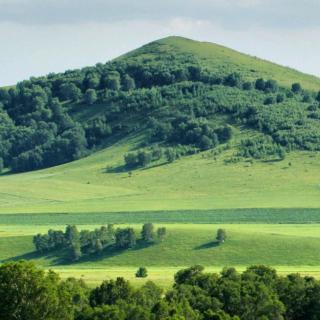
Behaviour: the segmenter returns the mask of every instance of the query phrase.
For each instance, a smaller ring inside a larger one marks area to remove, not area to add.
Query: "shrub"
[[[224,229],[218,229],[217,231],[216,240],[220,243],[224,243],[227,237],[226,232]]]
[[[146,278],[148,275],[147,269],[144,267],[139,267],[139,268],[136,273],[137,274],[135,274],[137,278]]]

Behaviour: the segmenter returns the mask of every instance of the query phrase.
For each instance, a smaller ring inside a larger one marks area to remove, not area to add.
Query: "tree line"
[[[278,275],[275,269],[261,265],[255,265],[247,268],[243,273],[239,273],[233,268],[225,268],[219,273],[206,273],[203,266],[197,265],[179,271],[175,274],[173,285],[165,291],[149,280],[139,288],[133,287],[130,282],[120,277],[116,279],[103,281],[100,285],[94,288],[89,288],[84,281],[71,278],[62,281],[54,271],[46,272],[35,266],[33,262],[20,261],[3,263],[0,267],[0,318],[8,320],[25,319],[40,320],[44,319],[57,320],[93,320],[97,319],[120,320],[231,320],[264,320],[268,319],[287,320],[315,320],[320,318],[320,281],[310,276],[302,276],[298,274]]]
[[[151,244],[157,241],[163,241],[166,236],[166,227],[160,227],[156,229],[152,223],[145,223],[142,227],[140,240],[138,239],[135,230],[130,227],[115,229],[112,224],[98,228],[92,231],[88,230],[83,230],[79,231],[75,225],[68,225],[64,232],[61,230],[48,230],[47,234],[38,234],[33,237],[33,243],[37,252],[41,254],[47,253],[53,251],[58,250],[71,261],[77,261],[82,257],[88,255],[99,255],[110,250],[122,250],[134,248],[139,241],[145,244]]]

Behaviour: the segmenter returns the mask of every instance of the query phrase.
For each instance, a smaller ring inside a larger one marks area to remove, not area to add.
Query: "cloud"
[[[130,1],[126,0],[0,0],[0,35],[2,42],[0,53],[0,85],[8,85],[32,76],[90,65],[108,60],[151,41],[170,35],[179,35],[199,40],[219,43],[243,52],[297,68],[310,73],[320,74],[320,67],[317,56],[320,51],[320,20],[318,16],[320,9],[320,0],[307,0],[298,2],[290,0],[166,0],[159,1],[149,0]]]
[[[316,0],[293,1],[289,0],[270,0],[266,1],[258,0],[164,0],[141,0],[137,1],[125,0],[12,0],[0,0],[0,22],[8,22],[31,25],[72,24],[95,22],[127,21],[134,20],[154,20],[171,19],[175,17],[181,17],[193,19],[208,20],[219,23],[227,28],[246,28],[255,25],[289,28],[296,27],[320,26],[318,15],[320,11],[320,2]]]

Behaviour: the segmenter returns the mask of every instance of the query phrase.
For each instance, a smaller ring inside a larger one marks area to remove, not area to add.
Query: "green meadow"
[[[284,161],[272,162],[252,161],[226,164],[224,160],[230,158],[231,149],[214,158],[210,152],[206,152],[183,158],[170,164],[161,163],[148,168],[134,170],[130,176],[127,171],[117,172],[116,168],[123,166],[123,155],[132,148],[131,141],[122,141],[116,145],[77,161],[53,168],[21,174],[5,174],[0,177],[0,213],[75,213],[158,211],[255,208],[318,208],[320,204],[320,157],[318,153],[302,152],[290,153]]]
[[[165,226],[167,230],[167,237],[163,242],[148,246],[137,245],[134,249],[122,251],[106,251],[100,256],[85,257],[78,262],[70,264],[64,262],[57,251],[46,255],[37,254],[32,243],[32,236],[37,233],[44,233],[48,230],[48,226],[42,225],[20,225],[10,226],[0,225],[0,261],[26,259],[35,261],[39,266],[56,270],[64,277],[73,276],[85,278],[88,282],[94,284],[104,279],[122,275],[133,280],[135,270],[140,266],[146,266],[150,271],[149,279],[159,280],[162,285],[169,285],[175,272],[181,268],[196,264],[201,264],[212,270],[218,271],[227,266],[236,266],[240,271],[250,265],[263,264],[276,267],[280,272],[298,272],[318,276],[320,271],[320,224],[185,224],[178,223],[174,224],[159,224],[155,226]],[[219,245],[214,241],[218,226],[227,230],[228,240],[223,244]],[[81,225],[78,229],[92,229],[100,225]],[[140,224],[129,224],[134,227],[138,236],[141,228]],[[65,225],[50,225],[54,229],[64,229]],[[138,285],[142,281],[135,280]]]
[[[103,280],[120,276],[130,279],[136,285],[141,285],[146,280],[136,279],[134,275],[137,268],[142,265],[148,267],[150,279],[165,287],[169,286],[176,270],[200,263],[210,270],[219,272],[224,266],[236,266],[240,271],[253,264],[264,264],[274,266],[281,273],[297,272],[316,276],[320,275],[320,212],[319,206],[320,184],[320,156],[316,153],[290,153],[284,161],[276,162],[255,161],[226,164],[224,160],[228,157],[228,151],[214,158],[210,152],[182,158],[171,164],[164,163],[145,169],[134,170],[131,176],[126,172],[114,172],[123,162],[123,154],[130,149],[130,142],[123,142],[78,161],[45,170],[13,175],[3,174],[0,178],[0,261],[25,259],[35,261],[39,266],[56,270],[63,277],[73,276],[85,279],[91,285],[96,285]],[[75,224],[80,229],[89,229],[109,223],[134,226],[138,235],[142,223],[151,222],[159,226],[167,226],[168,237],[163,243],[121,252],[106,253],[98,257],[87,258],[77,263],[67,264],[61,260],[58,253],[39,255],[35,253],[31,238],[38,233],[45,233],[49,229],[64,229],[66,224]],[[214,241],[217,227],[225,227],[229,238],[223,245],[217,246]]]

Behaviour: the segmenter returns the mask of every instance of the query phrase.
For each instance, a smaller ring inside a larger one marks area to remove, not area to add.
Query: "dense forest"
[[[139,150],[126,156],[124,160],[128,167],[144,166],[153,161],[165,156],[169,162],[181,156],[214,148],[229,141],[232,137],[235,128],[246,128],[256,132],[256,136],[243,139],[238,146],[238,156],[260,159],[271,155],[283,160],[286,152],[293,150],[320,150],[320,93],[305,90],[299,83],[293,83],[291,88],[280,87],[276,80],[258,78],[252,81],[245,78],[240,72],[214,73],[208,70],[196,56],[189,54],[182,54],[156,42],[142,48],[142,53],[132,54],[107,63],[59,74],[52,74],[20,82],[16,86],[0,90],[0,172],[5,166],[15,172],[27,171],[57,165],[83,157],[95,150],[134,133],[141,133],[144,137],[144,143]],[[143,150],[146,146],[155,146],[159,151]]]
[[[62,281],[57,274],[51,271],[46,273],[31,262],[7,262],[0,266],[0,319],[13,320],[17,319],[48,320],[178,320],[309,320],[316,320],[320,318],[320,282],[312,277],[303,277],[297,274],[292,274],[285,276],[279,276],[274,269],[264,266],[251,266],[241,274],[233,268],[224,268],[220,274],[204,272],[204,268],[198,265],[176,272],[172,287],[165,291],[149,280],[139,288],[134,288],[129,281],[119,277],[115,280],[106,280],[97,287],[92,289],[87,286],[84,281],[72,278]]]

